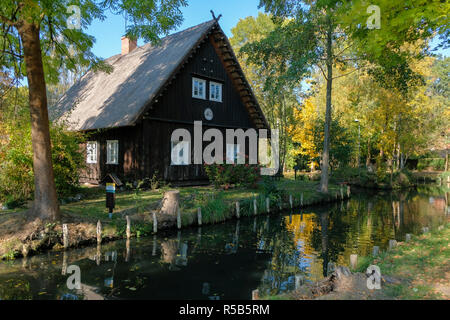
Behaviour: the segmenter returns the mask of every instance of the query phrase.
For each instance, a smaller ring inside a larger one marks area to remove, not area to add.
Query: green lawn
[[[213,186],[199,187],[188,187],[176,188],[180,191],[181,213],[191,215],[196,214],[197,208],[205,206],[210,200],[218,198],[229,208],[234,207],[236,201],[251,201],[255,198],[263,197],[264,191],[261,184],[258,189],[254,189],[238,188],[226,190],[216,190]],[[132,213],[142,213],[149,212],[149,208],[156,208],[165,191],[170,190],[171,189],[167,187],[154,191],[127,191],[116,193],[116,207],[115,212],[121,212],[125,210],[136,209]],[[78,202],[61,205],[62,212],[72,216],[83,217],[89,220],[95,221],[99,219],[107,221],[108,214],[105,205],[105,196],[104,192],[100,187],[95,190],[89,190],[88,199]],[[295,203],[299,206],[302,193],[304,206],[328,200],[329,196],[325,196],[316,191],[319,183],[315,181],[311,181],[293,180],[293,178],[285,178],[275,182],[278,188],[285,191],[286,195],[292,194]],[[335,185],[330,185],[330,197],[335,198],[338,194],[340,197],[340,188]],[[265,206],[264,199],[258,199],[261,210],[265,211]],[[279,204],[272,203],[271,206],[279,207]],[[289,200],[285,199],[284,208]],[[344,187],[344,195],[347,191]],[[206,224],[209,221],[204,220]]]

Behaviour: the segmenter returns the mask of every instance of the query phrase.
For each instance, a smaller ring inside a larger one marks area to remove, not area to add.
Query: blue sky
[[[212,19],[210,10],[213,10],[217,16],[222,13],[220,24],[227,36],[231,36],[231,29],[238,23],[239,19],[249,16],[258,16],[258,8],[259,0],[188,0],[188,6],[182,9],[184,19],[183,23],[176,31],[185,29],[190,27]],[[87,32],[95,37],[97,41],[93,48],[93,53],[102,58],[107,58],[120,52],[121,48],[121,37],[125,32],[125,25],[123,17],[110,14],[105,21],[95,21],[90,27]],[[143,45],[142,41],[138,41],[138,45]]]
[[[176,31],[182,30],[212,19],[210,11],[212,9],[216,15],[223,14],[220,20],[220,24],[225,33],[230,37],[232,28],[237,24],[239,20],[248,16],[257,16],[259,11],[264,11],[258,9],[259,0],[188,0],[188,6],[182,9],[184,19],[183,23]],[[107,58],[121,52],[121,37],[125,32],[125,25],[123,17],[110,14],[105,21],[95,21],[90,27],[87,32],[96,38],[96,43],[93,48],[93,53],[98,56],[103,58]],[[438,51],[444,55],[449,57],[450,49]],[[142,45],[143,41],[139,41],[137,45]]]

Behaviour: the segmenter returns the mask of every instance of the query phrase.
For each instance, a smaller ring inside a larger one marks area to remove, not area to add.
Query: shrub
[[[271,177],[265,176],[263,179],[262,187],[264,196],[269,198],[273,201],[277,202],[281,200],[285,194],[285,190],[278,188],[278,186],[275,182]]]
[[[260,178],[260,169],[258,165],[251,165],[247,164],[243,165],[231,164],[213,164],[209,165],[205,164],[206,172],[210,181],[213,182],[216,188],[223,186],[227,189],[232,185],[235,185],[253,188],[257,188],[257,183]]]
[[[20,121],[1,124],[6,126],[6,143],[0,145],[0,201],[5,201],[8,206],[12,208],[21,205],[27,200],[32,199],[34,190],[33,155],[31,141],[31,130],[28,118]],[[58,196],[63,197],[67,196],[74,192],[79,186],[79,171],[84,164],[84,157],[82,152],[80,152],[80,143],[83,139],[83,135],[79,133],[66,131],[64,124],[51,124],[50,130],[52,145],[52,156],[56,187]]]
[[[445,170],[445,159],[443,158],[423,158],[418,160],[417,169],[420,171],[428,169],[436,170],[437,171],[441,171]]]

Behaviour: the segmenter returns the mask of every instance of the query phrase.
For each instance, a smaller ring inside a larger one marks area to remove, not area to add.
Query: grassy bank
[[[60,250],[63,242],[62,235],[62,224],[67,224],[69,231],[69,247],[76,247],[96,243],[96,224],[99,219],[102,223],[103,229],[102,236],[104,241],[110,241],[126,237],[126,224],[125,216],[129,216],[132,222],[131,227],[132,237],[140,237],[152,234],[153,230],[152,210],[156,210],[167,188],[153,191],[145,191],[139,190],[120,192],[116,194],[116,209],[112,219],[109,219],[105,205],[105,192],[101,187],[82,190],[82,196],[84,200],[61,205],[62,221],[53,224],[49,224],[33,218],[25,211],[16,210],[0,212],[0,258],[5,259],[11,259],[26,254],[32,254],[52,249]],[[236,202],[240,203],[240,217],[254,215],[253,201],[256,200],[258,214],[274,213],[278,211],[290,209],[290,195],[292,198],[294,207],[308,206],[338,200],[341,196],[341,187],[336,185],[330,185],[328,194],[323,194],[317,191],[319,182],[311,181],[301,181],[288,178],[277,181],[267,181],[259,185],[257,189],[238,188],[226,190],[216,190],[213,186],[201,187],[186,187],[180,188],[181,219],[183,228],[197,224],[197,209],[202,208],[202,224],[213,224],[222,222],[236,217]],[[347,189],[344,186],[342,195],[347,198]],[[266,198],[269,198],[269,213],[266,207]],[[172,227],[177,226],[174,220]]]
[[[387,171],[383,172],[370,172],[365,168],[341,168],[332,173],[331,181],[335,183],[345,182],[351,185],[363,188],[386,190],[411,188],[420,184],[436,182],[443,184],[447,182],[446,177],[449,173],[441,172],[409,171],[405,169],[399,171],[391,172]]]
[[[358,266],[358,271],[364,272],[370,264],[379,266],[382,274],[399,280],[394,283],[384,283],[383,288],[384,294],[389,297],[395,299],[450,299],[450,224],[448,224],[441,230],[434,230],[428,233],[417,236],[413,236],[411,241],[407,242],[401,242],[398,246],[391,250],[383,253],[379,256],[375,258],[370,257],[361,260]]]
[[[446,224],[441,230],[436,230],[417,236],[413,236],[409,242],[401,242],[394,248],[382,253],[376,257],[359,257],[357,266],[353,273],[349,273],[346,277],[336,279],[333,275],[319,282],[302,286],[299,290],[279,295],[262,297],[263,300],[296,300],[309,299],[332,300],[364,300],[368,299],[399,300],[450,299],[450,224]],[[382,278],[381,290],[369,290],[366,283],[367,279],[365,272],[370,265],[377,265],[380,269]]]

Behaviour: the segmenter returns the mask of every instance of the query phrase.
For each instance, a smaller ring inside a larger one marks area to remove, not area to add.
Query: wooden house
[[[114,174],[124,181],[134,181],[151,177],[156,173],[166,181],[200,182],[208,179],[202,165],[173,165],[171,158],[171,133],[178,128],[188,129],[192,133],[194,121],[202,121],[204,129],[215,128],[221,130],[243,128],[268,129],[268,124],[239,64],[227,38],[215,19],[163,38],[158,45],[148,44],[138,48],[135,42],[122,37],[122,53],[105,60],[114,68],[111,73],[90,71],[68,90],[51,111],[53,118],[66,121],[72,130],[90,132],[89,139],[83,146],[86,151],[87,168],[81,173],[82,182],[100,183],[107,174]]]

